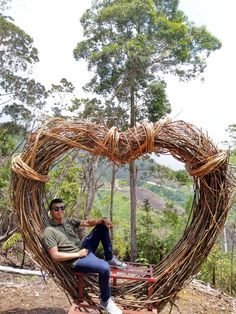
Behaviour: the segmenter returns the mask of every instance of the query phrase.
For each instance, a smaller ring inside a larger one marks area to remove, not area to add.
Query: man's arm
[[[57,247],[52,247],[48,249],[48,252],[51,258],[55,261],[59,262],[66,261],[77,258],[82,258],[88,255],[88,250],[86,249],[81,249],[80,251],[76,252],[59,252]]]
[[[98,219],[82,220],[80,222],[80,227],[86,227],[95,226],[99,224],[105,224],[108,228],[112,228],[112,223],[109,219],[103,218],[102,219]]]

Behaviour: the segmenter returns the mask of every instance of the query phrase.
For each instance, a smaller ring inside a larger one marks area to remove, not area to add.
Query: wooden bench
[[[110,277],[111,283],[111,287],[117,286],[118,280],[122,280],[122,281],[126,280],[147,281],[147,296],[152,295],[153,291],[152,284],[158,280],[153,277],[153,265],[127,262],[127,268],[123,269],[119,269],[111,267]],[[95,313],[103,313],[97,309],[100,307],[98,306],[99,302],[98,298],[91,298],[90,300],[86,300],[84,294],[84,278],[85,274],[77,272],[75,274],[77,278],[78,284],[79,299],[74,301],[68,313],[69,314]],[[149,314],[152,312],[152,308],[147,311],[143,311],[123,310],[123,313],[130,314],[143,313],[143,314],[147,313]],[[83,309],[86,309],[86,312],[83,312]],[[92,275],[97,275],[96,273]]]

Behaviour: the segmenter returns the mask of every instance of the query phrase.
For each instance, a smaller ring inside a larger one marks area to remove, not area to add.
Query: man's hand
[[[80,227],[88,227],[95,226],[99,224],[103,224],[106,225],[107,228],[112,228],[112,221],[111,223],[110,219],[104,218],[102,219],[95,219],[85,220],[81,220],[80,225]]]
[[[112,226],[113,226],[111,221],[109,219],[105,218],[102,219],[103,223],[104,224],[105,224],[107,228],[112,228]]]
[[[78,257],[81,258],[82,258],[88,255],[88,249],[84,249],[86,248],[82,249],[78,252]]]

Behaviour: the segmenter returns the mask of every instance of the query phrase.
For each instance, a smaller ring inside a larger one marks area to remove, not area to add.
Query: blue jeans
[[[83,273],[99,273],[99,284],[101,295],[101,300],[104,302],[108,300],[111,295],[109,279],[110,277],[110,267],[106,260],[111,260],[113,256],[112,251],[112,245],[110,239],[109,233],[109,229],[103,224],[97,224],[94,228],[85,238],[82,243],[82,248],[86,248],[89,252],[87,256],[76,260],[73,264],[74,266],[73,271],[77,271]],[[104,251],[105,260],[99,258],[94,255],[98,247],[100,241],[101,241]]]

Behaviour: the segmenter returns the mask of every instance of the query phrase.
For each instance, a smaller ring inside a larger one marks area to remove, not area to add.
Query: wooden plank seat
[[[127,268],[123,269],[119,269],[111,267],[110,278],[111,282],[111,286],[115,287],[118,283],[118,280],[126,280],[147,281],[147,295],[150,296],[153,292],[152,288],[152,284],[158,280],[153,277],[153,265],[129,262],[127,262]],[[79,299],[74,301],[72,305],[68,314],[89,313],[103,313],[98,308],[99,301],[98,298],[91,298],[88,300],[85,299],[84,292],[84,278],[85,274],[78,272],[75,273],[78,283]],[[144,311],[123,310],[123,313],[129,314],[144,313],[142,314],[148,313],[150,314],[152,310],[148,309],[150,310]],[[91,275],[97,275],[96,273]],[[86,311],[82,310],[86,309]]]
[[[150,283],[156,282],[157,280],[153,276],[153,266],[149,264],[143,264],[137,263],[127,262],[127,268],[123,269],[111,268],[111,272],[110,277],[112,279],[112,283],[115,287],[118,279],[127,280],[131,280],[146,281]],[[150,295],[149,292],[148,295]]]

